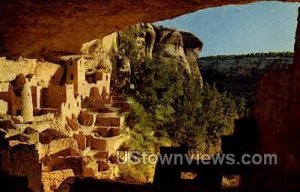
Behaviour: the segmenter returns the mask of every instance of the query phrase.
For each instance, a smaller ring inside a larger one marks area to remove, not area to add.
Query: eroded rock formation
[[[167,59],[165,58],[173,59],[175,58],[183,68],[187,74],[194,75],[196,78],[201,79],[200,72],[196,60],[199,56],[201,50],[204,44],[195,36],[191,33],[182,31],[178,31],[173,29],[161,28],[156,28],[157,38],[158,39],[157,43],[160,48],[158,48],[161,53],[161,57]]]
[[[139,1],[123,0],[110,1],[102,0],[98,1],[94,0],[81,2],[77,0],[65,1],[53,0],[55,1],[29,0],[16,0],[12,1],[0,1],[0,51],[2,55],[8,54],[18,56],[22,55],[26,56],[39,54],[48,51],[52,52],[79,53],[82,44],[96,38],[101,38],[113,32],[115,32],[139,22],[153,22],[174,17],[201,9],[230,4],[240,4],[253,2],[256,0],[192,0],[179,0],[175,2],[168,0],[163,1],[159,0],[149,1],[143,0]],[[297,1],[295,0],[281,0],[284,1]]]

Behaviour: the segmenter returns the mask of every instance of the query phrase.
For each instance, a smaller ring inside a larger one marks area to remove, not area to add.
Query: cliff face
[[[118,52],[117,41],[118,34],[117,33],[113,33],[109,35],[108,35],[101,39],[96,39],[89,42],[84,43],[81,48],[81,53],[84,55],[89,55],[91,59],[86,60],[85,65],[86,69],[88,70],[92,70],[96,68],[106,68],[111,69],[112,67],[112,61],[117,52]]]
[[[193,75],[197,78],[201,79],[200,71],[197,65],[196,60],[199,56],[201,50],[203,46],[203,44],[197,37],[190,33],[182,31],[178,31],[173,29],[161,28],[156,28],[155,32],[156,32],[157,40],[155,43],[156,45],[161,46],[161,50],[159,50],[162,57],[166,59],[176,59],[184,69],[186,73]]]
[[[296,61],[290,69],[269,69],[264,72],[258,82],[257,90],[253,113],[259,127],[259,147],[258,149],[260,153],[267,154],[276,154],[278,162],[278,164],[259,176],[254,174],[251,186],[259,181],[263,181],[265,186],[272,186],[273,188],[286,190],[289,189],[299,189],[299,174],[300,168],[299,159],[299,134],[300,130],[299,125],[299,102],[297,101],[299,97],[298,92],[293,87],[295,76],[293,69],[298,67]],[[300,54],[297,51],[296,54]]]
[[[227,91],[236,97],[244,97],[246,100],[249,107],[253,107],[257,85],[257,84],[262,74],[267,71],[278,70],[286,71],[293,63],[293,54],[283,53],[270,53],[268,54],[244,55],[221,56],[201,58],[197,60],[200,67],[202,76],[204,81],[212,85],[215,84],[218,89],[222,91]]]
[[[290,141],[287,137],[289,133],[287,125],[289,98],[288,88],[289,86],[291,74],[290,75],[290,70],[285,69],[269,69],[262,75],[258,82],[258,86],[256,96],[254,111],[254,115],[257,121],[260,128],[259,130],[261,138],[260,143],[260,151],[268,153],[274,153],[278,154],[282,166],[288,166],[288,159],[292,157],[292,153],[288,152],[291,149],[287,147]]]
[[[300,58],[300,45],[299,40],[300,36],[299,17],[298,20],[298,26],[296,36],[294,60],[294,64],[287,70],[271,70],[266,72],[260,80],[256,97],[254,116],[259,126],[260,136],[260,150],[264,153],[277,153],[279,165],[273,170],[273,173],[277,171],[282,172],[279,174],[273,174],[273,176],[268,178],[270,183],[273,181],[273,185],[277,182],[273,179],[277,179],[281,188],[289,189],[290,188],[299,188],[299,177],[300,163],[299,150],[300,144],[299,140],[300,132],[299,120],[300,116],[299,110],[300,106],[299,97],[300,88],[299,84],[300,72],[300,66],[299,62]]]
[[[90,55],[91,59],[86,62],[86,68],[92,70],[99,68],[106,68],[112,71],[113,84],[117,84],[117,86],[122,87],[126,86],[130,81],[130,74],[134,64],[129,59],[141,60],[142,58],[153,59],[158,57],[165,60],[176,62],[178,63],[178,69],[201,80],[202,78],[196,60],[199,56],[203,44],[197,37],[190,33],[162,27],[157,27],[149,23],[140,23],[127,28],[122,31],[107,36],[102,39],[93,40],[84,44],[81,49],[82,54]]]
[[[167,1],[155,0],[150,1],[142,0],[138,1],[126,0],[106,1],[108,0],[98,0],[80,1],[76,0],[64,1],[54,0],[50,1],[34,0],[15,0],[11,1],[0,1],[0,53],[3,55],[16,55],[33,56],[41,51],[67,52],[75,54],[80,52],[80,48],[83,43],[96,38],[101,38],[113,32],[121,30],[126,26],[130,26],[138,22],[152,22],[175,17],[187,13],[206,8],[230,4],[238,4],[254,2],[256,0],[192,0],[194,1],[187,0]]]
[[[17,61],[9,60],[3,57],[0,57],[0,72],[1,76],[0,79],[0,83],[10,82],[16,79],[21,74],[25,76],[31,76],[32,84],[34,85],[38,85],[43,87],[47,87],[50,81],[54,79],[58,74],[61,70],[63,70],[61,66],[57,64],[48,62],[42,62],[35,59],[27,59],[21,58]]]
[[[299,172],[300,170],[300,156],[299,152],[300,142],[299,138],[300,136],[300,123],[299,125],[300,113],[300,80],[300,7],[299,9],[298,24],[296,34],[295,46],[294,49],[295,49],[294,64],[291,69],[291,78],[289,90],[289,95],[290,101],[289,105],[290,107],[288,115],[288,127],[290,130],[289,138],[287,139],[291,139],[291,150],[293,154],[292,158],[296,163],[296,168]]]

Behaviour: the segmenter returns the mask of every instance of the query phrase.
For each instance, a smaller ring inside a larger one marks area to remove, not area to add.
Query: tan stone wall
[[[82,167],[82,175],[85,177],[95,177],[95,174],[98,170],[98,166],[97,162],[93,161],[92,162],[90,161],[85,161],[81,164],[83,164]]]
[[[96,72],[95,78],[96,82],[97,83],[88,83],[86,80],[85,74],[86,70],[88,67],[86,66],[88,59],[83,57],[82,57],[78,59],[71,59],[67,61],[66,62],[67,69],[66,76],[66,83],[69,84],[73,84],[74,86],[74,92],[76,95],[80,95],[81,99],[83,99],[89,96],[90,92],[93,87],[97,87],[99,91],[101,95],[104,89],[106,94],[107,94],[106,97],[108,97],[110,93],[110,82],[111,74],[109,69],[109,72]],[[107,99],[109,98],[105,98],[103,99]]]
[[[73,138],[65,138],[63,139],[55,140],[48,144],[42,145],[40,145],[39,150],[40,158],[42,158],[46,155],[49,155],[54,154],[58,152],[69,148],[78,149],[78,145],[75,139]]]
[[[8,105],[6,101],[0,100],[0,114],[6,114],[8,109]]]
[[[22,94],[21,99],[22,97],[22,110],[23,122],[33,122],[34,118],[33,117],[33,107],[32,96],[30,82],[29,83],[27,79],[26,82],[22,90]]]
[[[9,83],[7,82],[3,83],[0,83],[0,92],[8,92],[9,90]]]
[[[51,86],[47,89],[44,89],[43,100],[42,104],[43,103],[42,107],[47,108],[53,108],[60,109],[61,115],[62,124],[65,125],[66,121],[66,117],[70,119],[74,117],[78,117],[79,114],[81,109],[81,99],[79,96],[75,98],[74,91],[74,86],[72,85],[66,85],[64,86]]]
[[[106,149],[104,150],[108,151],[108,155],[110,156],[110,155],[118,150],[118,149],[122,144],[122,143],[128,139],[128,137],[124,135],[120,135],[118,136],[113,137],[109,138],[106,138],[104,139],[106,143]]]
[[[85,71],[84,64],[79,60],[71,60],[67,62],[66,82],[68,84],[73,84],[74,86],[74,91],[76,94],[80,94],[84,91],[81,89],[85,89],[84,85],[82,84],[85,80]]]
[[[63,181],[68,178],[74,176],[74,173],[72,169],[66,169],[64,170],[58,170],[50,172],[42,172],[42,181],[44,185],[44,188],[45,192],[51,192],[58,188]]]
[[[79,83],[79,89],[78,87],[79,92],[83,97],[84,98],[89,96],[90,94],[90,92],[93,87],[97,87],[99,91],[100,94],[102,95],[103,90],[105,90],[106,94],[110,95],[110,76],[108,73],[107,75],[109,79],[107,81],[106,79],[99,81],[97,81],[95,85],[95,83],[88,83],[87,81],[83,81]]]
[[[103,75],[103,80],[99,82],[98,88],[102,88],[98,90],[100,91],[101,95],[103,91],[104,86],[106,91],[106,92],[109,96],[110,94],[110,87],[111,73],[105,73],[101,74]],[[97,83],[98,85],[98,82]]]
[[[81,109],[81,99],[79,96],[75,98],[74,93],[74,89],[73,85],[66,85],[66,96],[67,94],[66,102],[61,105],[61,111],[63,120],[64,119],[68,118],[72,118],[73,116],[78,117],[79,114]]]
[[[120,166],[116,165],[109,164],[109,170],[105,171],[101,171],[97,173],[95,174],[97,175],[95,175],[97,179],[101,179],[108,180],[106,179],[113,180],[115,178],[119,177],[119,167]],[[100,165],[98,165],[98,171],[100,166],[104,164],[100,163],[99,163]]]

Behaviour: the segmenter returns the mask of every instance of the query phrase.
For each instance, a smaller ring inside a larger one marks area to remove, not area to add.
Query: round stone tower
[[[23,88],[21,97],[22,99],[22,110],[23,122],[25,123],[32,122],[34,120],[33,115],[33,107],[32,96],[30,83],[27,78]]]

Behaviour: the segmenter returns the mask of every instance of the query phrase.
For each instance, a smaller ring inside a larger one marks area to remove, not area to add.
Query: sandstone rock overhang
[[[55,0],[2,0],[0,3],[0,55],[27,56],[33,57],[42,52],[61,52],[74,54],[79,53],[82,44],[93,39],[102,37],[116,31],[139,22],[153,22],[171,18],[198,10],[218,6],[230,4],[242,4],[254,2],[256,0],[153,0],[90,0],[86,1],[72,0],[67,1]],[[291,1],[295,2],[300,0],[281,0],[284,1]]]

